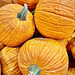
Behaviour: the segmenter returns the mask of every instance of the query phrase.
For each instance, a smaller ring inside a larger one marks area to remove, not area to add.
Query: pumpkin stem
[[[26,20],[26,18],[28,9],[27,4],[24,4],[24,7],[20,13],[17,13],[17,18],[21,19],[19,20],[22,21]]]
[[[40,75],[40,73],[41,69],[35,64],[33,65],[30,66],[32,67],[28,67],[30,74],[27,75]]]

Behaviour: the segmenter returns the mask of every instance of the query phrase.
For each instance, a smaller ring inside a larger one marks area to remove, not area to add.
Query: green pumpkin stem
[[[40,73],[41,69],[35,64],[33,65],[30,66],[32,67],[28,67],[30,74],[27,75],[40,75]]]
[[[17,13],[17,18],[21,19],[19,20],[22,21],[26,20],[26,18],[28,9],[27,4],[24,4],[24,7],[20,13]]]

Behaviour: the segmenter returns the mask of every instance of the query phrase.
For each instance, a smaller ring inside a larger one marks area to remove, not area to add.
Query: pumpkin
[[[28,6],[29,10],[31,10],[31,11],[35,9],[36,6],[39,1],[40,0],[11,0],[14,2],[12,3],[17,3],[23,5],[26,3]]]
[[[0,50],[4,48],[5,47],[1,42],[0,45]]]
[[[75,68],[69,68],[69,69],[66,75],[75,75]]]
[[[25,42],[27,40],[32,37],[35,29],[33,21],[33,17],[31,13],[27,10],[27,6],[25,3],[24,7],[18,4],[9,4],[0,8],[0,42],[8,46],[18,46]]]
[[[40,0],[38,4],[37,5],[36,9],[35,10],[34,18],[35,20],[35,24],[37,28],[42,35],[46,37],[57,39],[64,39],[70,37],[75,29],[75,0]]]
[[[16,47],[18,48],[5,47],[5,48],[1,50],[2,58],[1,56],[2,69],[2,74],[5,75],[21,75],[21,73],[18,66],[18,53],[20,48]]]
[[[21,48],[18,55],[18,64],[21,71],[23,75],[62,75],[66,74],[68,67],[68,57],[67,53],[65,49],[66,49],[65,47],[61,45],[62,44],[57,41],[52,39],[42,38],[33,38],[35,39],[28,40]]]
[[[12,3],[12,0],[0,0],[0,7],[1,7],[8,4]]]

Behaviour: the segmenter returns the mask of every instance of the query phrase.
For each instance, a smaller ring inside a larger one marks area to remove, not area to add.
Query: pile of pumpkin
[[[75,75],[75,0],[12,0],[12,1],[5,5],[2,5],[2,7],[0,3],[0,51],[0,73],[2,73],[2,75]],[[69,63],[72,61],[73,61],[71,64]],[[34,10],[35,8],[35,11],[31,11]],[[72,67],[71,65],[72,63]],[[33,14],[35,15],[32,15]]]

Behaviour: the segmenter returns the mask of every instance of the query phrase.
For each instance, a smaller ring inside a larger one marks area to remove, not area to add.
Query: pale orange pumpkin
[[[25,3],[24,7],[18,4],[9,4],[0,8],[0,42],[8,46],[18,46],[25,42],[27,40],[32,37],[35,29],[33,21],[33,17],[31,13],[27,10],[27,6]]]
[[[38,4],[37,5],[34,16],[35,20],[35,24],[37,28],[42,35],[46,37],[57,39],[64,39],[70,37],[75,29],[75,0],[40,0]]]
[[[69,68],[69,69],[66,75],[75,75],[75,68]]]
[[[58,41],[50,39],[44,38],[34,38],[34,39],[27,41],[21,48],[19,52],[18,59],[18,61],[19,67],[23,75],[62,75],[66,74],[66,73],[68,69],[68,56],[66,50],[67,49],[58,42]]]
[[[6,47],[5,48],[1,50],[2,58],[1,56],[2,69],[2,75],[21,75],[21,73],[18,66],[18,53],[20,48],[16,48]]]
[[[24,5],[26,3],[28,6],[29,11],[30,10],[34,10],[36,6],[39,1],[40,0],[12,0],[14,4],[15,3],[18,3],[22,5]]]

